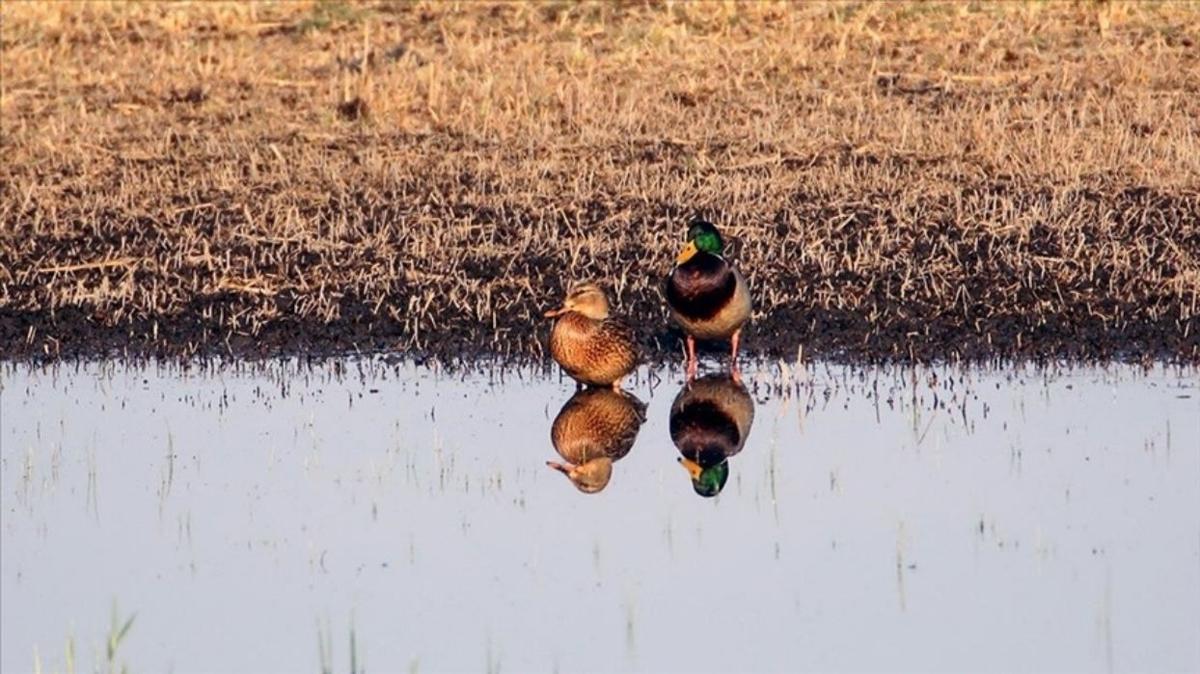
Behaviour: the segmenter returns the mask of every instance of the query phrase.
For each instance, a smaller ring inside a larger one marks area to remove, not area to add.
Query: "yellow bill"
[[[693,480],[698,480],[703,471],[702,467],[697,463],[689,459],[680,457],[678,461],[689,473]]]
[[[683,264],[693,257],[698,251],[698,249],[694,241],[690,241],[682,250],[677,257],[677,264]]]

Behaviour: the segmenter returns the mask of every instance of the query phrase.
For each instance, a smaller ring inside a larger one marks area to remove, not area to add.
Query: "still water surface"
[[[78,672],[104,668],[114,602],[120,621],[136,616],[113,659],[134,671],[320,671],[324,659],[339,673],[354,663],[368,671],[700,671],[705,670],[1196,671],[1200,665],[1200,393],[1196,371],[1116,367],[1054,370],[858,369],[816,365],[798,370],[750,369],[742,387],[718,375],[684,388],[679,371],[641,371],[625,395],[582,394],[554,375],[528,371],[450,373],[403,365],[348,361],[309,367],[286,362],[240,368],[144,368],[111,363],[0,370],[0,670],[64,670],[70,640]]]

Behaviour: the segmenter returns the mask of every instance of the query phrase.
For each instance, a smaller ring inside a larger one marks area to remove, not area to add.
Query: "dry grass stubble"
[[[601,279],[657,352],[674,352],[660,290],[689,215],[709,215],[736,240],[735,257],[757,292],[755,323],[746,345],[758,353],[890,358],[1084,357],[1139,356],[1200,360],[1200,12],[1193,3],[859,4],[504,5],[287,3],[275,5],[6,3],[1,8],[0,353],[7,357],[95,353],[113,349],[155,354],[322,352],[390,348],[440,355],[540,355],[546,327],[538,315],[574,279]]]

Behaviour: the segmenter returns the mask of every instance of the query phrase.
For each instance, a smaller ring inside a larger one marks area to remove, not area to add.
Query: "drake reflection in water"
[[[728,459],[740,452],[750,431],[754,415],[754,402],[747,390],[737,379],[727,374],[710,374],[684,385],[672,404],[669,423],[670,437],[681,455],[679,462],[689,471],[695,492],[704,497],[715,497],[723,488],[729,476]]]
[[[613,463],[628,454],[645,419],[645,404],[629,393],[605,388],[579,390],[565,403],[552,424],[551,441],[563,462],[548,461],[547,465],[563,473],[583,493],[596,493],[605,488],[610,481]]]

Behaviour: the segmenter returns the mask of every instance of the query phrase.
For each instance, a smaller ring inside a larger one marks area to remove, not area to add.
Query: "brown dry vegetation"
[[[547,327],[537,316],[574,279],[600,279],[659,354],[673,352],[660,290],[689,215],[707,214],[735,239],[734,257],[750,279],[758,301],[748,348],[761,353],[914,358],[1125,356],[1200,360],[1200,9],[1195,3],[855,4],[265,4],[5,3],[0,6],[2,48],[0,207],[0,357],[85,354],[116,348],[151,354],[320,352],[383,348],[430,354],[538,355]]]

